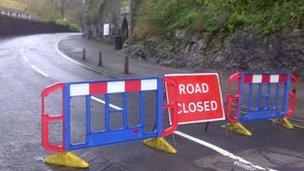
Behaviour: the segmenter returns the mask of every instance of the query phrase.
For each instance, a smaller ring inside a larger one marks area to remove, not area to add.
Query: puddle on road
[[[261,150],[259,153],[266,159],[271,163],[277,166],[283,167],[287,166],[291,166],[304,167],[304,156],[301,154],[300,154],[290,151],[283,149],[281,150]]]
[[[247,150],[235,155],[237,155],[244,158],[246,160],[252,162],[252,164],[260,166],[265,168],[282,170],[277,168],[288,169],[299,169],[304,168],[304,156],[297,152],[284,149],[276,148],[272,148],[268,149],[257,149]],[[233,160],[225,156],[222,156],[219,154],[211,156],[202,158],[194,161],[195,165],[203,169],[210,170],[249,170],[259,170],[252,166],[252,165]]]
[[[232,170],[236,170],[240,169],[243,170],[242,168],[237,165],[234,164],[235,161],[234,160],[224,156],[218,155],[212,155],[214,156],[207,157],[200,159],[199,159],[194,162],[196,165],[204,170],[214,170],[221,171]]]

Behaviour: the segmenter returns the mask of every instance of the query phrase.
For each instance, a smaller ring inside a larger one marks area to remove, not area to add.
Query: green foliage
[[[91,8],[90,9],[88,12],[88,16],[87,16],[89,24],[96,24],[98,21],[100,13],[100,11],[102,7],[106,0],[91,0],[90,5]]]
[[[0,7],[9,8],[21,10],[26,10],[27,7],[25,3],[24,5],[24,0],[0,0]]]
[[[251,28],[259,28],[263,34],[270,34],[281,29],[292,28],[299,28],[303,27],[304,19],[304,0],[226,0],[152,0],[148,5],[147,3],[141,12],[138,27],[143,26],[143,28],[150,28],[148,27],[144,27],[145,23],[158,29],[161,34],[173,29],[186,29],[186,34],[190,35],[196,32],[204,32],[210,35],[214,35],[223,32],[233,33],[239,30],[245,30]]]
[[[232,32],[237,31],[235,30],[241,26],[247,25],[249,22],[248,18],[247,17],[244,13],[244,11],[240,13],[238,12],[234,12],[229,18],[227,25],[230,31]]]
[[[58,19],[54,22],[59,25],[68,26],[70,23],[68,20],[64,19]]]
[[[64,26],[69,28],[69,30],[74,31],[79,31],[78,26],[73,23],[69,21],[64,18],[65,19],[58,19],[54,21],[52,20],[48,22],[50,23]]]

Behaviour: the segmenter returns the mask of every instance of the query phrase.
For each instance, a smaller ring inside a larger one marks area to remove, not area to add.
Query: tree
[[[58,11],[59,13],[61,18],[63,19],[65,16],[67,10],[71,8],[72,0],[51,0],[52,3],[57,13]]]
[[[52,3],[48,0],[38,0],[40,1],[34,0],[26,0],[26,5],[28,8],[33,14],[38,16],[45,20],[53,20],[57,18],[57,15]]]

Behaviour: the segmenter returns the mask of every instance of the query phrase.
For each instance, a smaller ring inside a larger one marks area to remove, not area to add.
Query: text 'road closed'
[[[179,124],[195,123],[200,122],[209,122],[215,120],[220,120],[224,119],[224,113],[221,92],[218,75],[217,73],[204,73],[200,74],[173,74],[165,75],[166,87],[167,98],[168,104],[177,104],[177,110],[176,112]]]

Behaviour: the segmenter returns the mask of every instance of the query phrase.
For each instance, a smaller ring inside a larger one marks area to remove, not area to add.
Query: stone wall
[[[105,2],[100,10],[100,14],[99,19],[97,23],[93,25],[88,25],[88,30],[84,30],[85,32],[88,31],[90,35],[89,37],[93,37],[97,39],[100,39],[106,42],[114,45],[116,44],[115,40],[116,36],[121,38],[122,43],[126,41],[132,33],[135,23],[136,16],[141,4],[142,4],[150,0],[105,0]],[[104,24],[110,24],[110,35],[104,35],[104,29],[103,31]],[[85,8],[87,10],[91,10],[90,1]],[[125,3],[130,4],[127,8],[123,4]]]
[[[37,21],[30,20],[19,18],[12,17],[1,15],[0,16],[0,36],[16,35],[21,34],[31,34],[44,33],[63,32],[70,32],[70,31],[67,27],[54,24]]]

